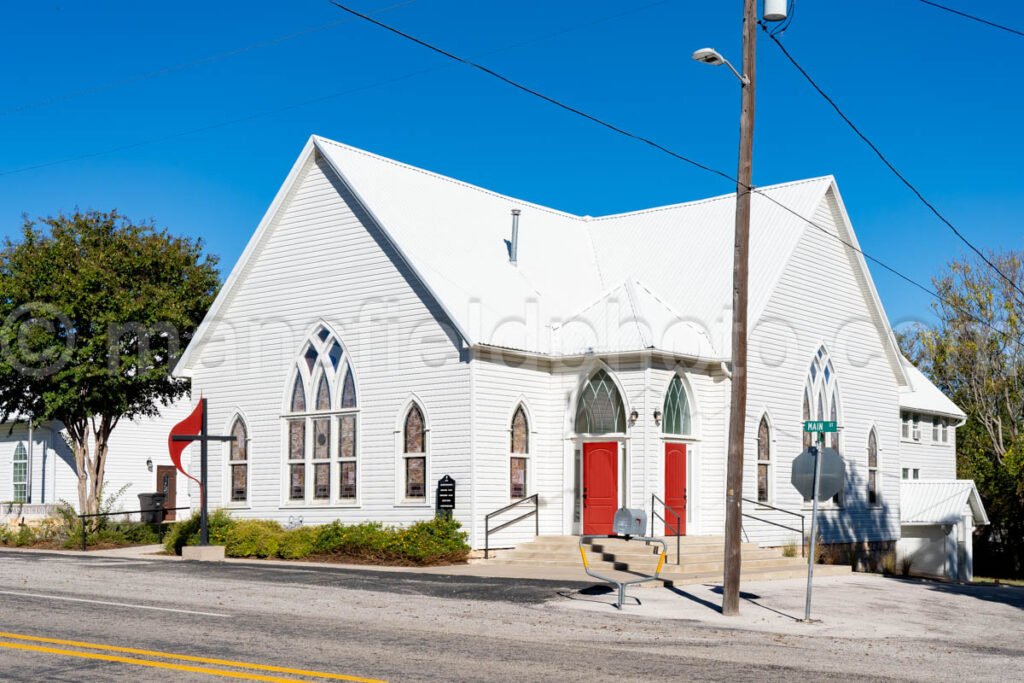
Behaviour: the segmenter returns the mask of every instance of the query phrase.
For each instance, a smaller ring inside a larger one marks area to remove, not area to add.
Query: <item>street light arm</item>
[[[723,58],[723,62],[728,67],[741,83],[744,87],[750,84],[750,79],[738,72],[728,60]]]

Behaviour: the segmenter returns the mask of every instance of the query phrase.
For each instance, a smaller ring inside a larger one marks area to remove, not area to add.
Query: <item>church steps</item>
[[[683,537],[679,538],[681,564],[675,564],[675,536],[668,540],[668,553],[660,576],[666,585],[722,580],[724,558],[724,537]],[[591,568],[598,573],[631,577],[653,573],[657,565],[661,544],[600,538],[590,540],[584,545]],[[497,551],[497,557],[488,561],[490,564],[557,569],[577,568],[582,572],[582,562],[579,552],[579,538],[574,536],[541,536],[514,549]],[[742,543],[741,547],[742,573],[745,580],[792,578],[806,576],[806,559],[799,557],[785,557],[780,548],[761,548],[755,543]],[[815,571],[824,576],[849,573],[850,567],[819,565]]]

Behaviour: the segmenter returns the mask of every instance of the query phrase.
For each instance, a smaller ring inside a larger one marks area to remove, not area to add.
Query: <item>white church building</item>
[[[238,444],[212,450],[210,501],[238,516],[307,523],[375,521],[401,525],[434,516],[436,482],[446,474],[456,480],[455,514],[476,548],[514,545],[540,534],[608,533],[616,507],[657,511],[655,533],[723,534],[728,410],[734,194],[599,218],[574,215],[477,187],[317,136],[309,140],[175,370],[209,401],[211,431],[235,434]],[[753,197],[750,274],[749,382],[744,490],[744,534],[765,545],[794,542],[791,512],[807,515],[809,506],[790,484],[790,463],[804,448],[803,419],[833,419],[841,428],[831,441],[846,461],[847,484],[821,515],[824,541],[892,550],[901,536],[902,482],[955,481],[955,430],[965,415],[901,355],[833,178],[821,177],[762,188]],[[538,514],[485,539],[485,531],[535,509]],[[150,436],[163,448],[172,419]],[[944,539],[955,532],[936,522]],[[5,452],[2,467],[18,467]]]

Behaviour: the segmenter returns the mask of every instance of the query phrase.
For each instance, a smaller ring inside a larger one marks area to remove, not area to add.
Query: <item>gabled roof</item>
[[[909,525],[953,524],[960,521],[969,505],[976,525],[988,525],[989,520],[973,480],[912,480],[901,481],[900,500],[900,524]]]
[[[657,349],[683,357],[710,359],[725,357],[713,345],[705,329],[698,323],[677,312],[638,280],[627,280],[601,296],[598,300],[572,315],[563,322],[553,325],[553,354],[574,355],[593,352],[612,353]]]
[[[900,390],[899,399],[900,408],[935,415],[947,416],[960,420],[966,418],[966,414],[906,358],[901,358],[910,384]]]
[[[716,361],[728,354],[731,323],[731,268],[736,194],[604,217],[577,216],[504,195],[316,136],[309,141],[179,364],[177,371],[187,374],[211,323],[231,296],[231,292],[289,194],[300,170],[319,153],[421,280],[468,345],[482,344],[550,355],[654,349],[677,355]],[[833,177],[827,176],[761,188],[752,198],[750,281],[750,325],[756,323],[808,224],[800,216],[811,218],[827,196],[839,198]],[[520,210],[518,264],[511,264],[505,243],[511,235],[511,209]],[[895,343],[862,258],[863,277],[891,346]],[[613,333],[608,333],[613,308],[628,306],[617,322]],[[893,350],[898,381],[904,381],[897,353]],[[606,292],[596,302],[593,292]]]

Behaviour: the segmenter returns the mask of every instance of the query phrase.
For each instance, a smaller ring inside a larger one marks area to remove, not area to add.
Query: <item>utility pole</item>
[[[739,154],[736,195],[733,289],[732,352],[732,372],[726,484],[726,514],[722,613],[726,615],[738,615],[741,560],[741,526],[747,382],[747,342],[749,255],[751,207],[752,163],[754,120],[756,32],[757,27],[756,0],[744,0],[741,107]]]

